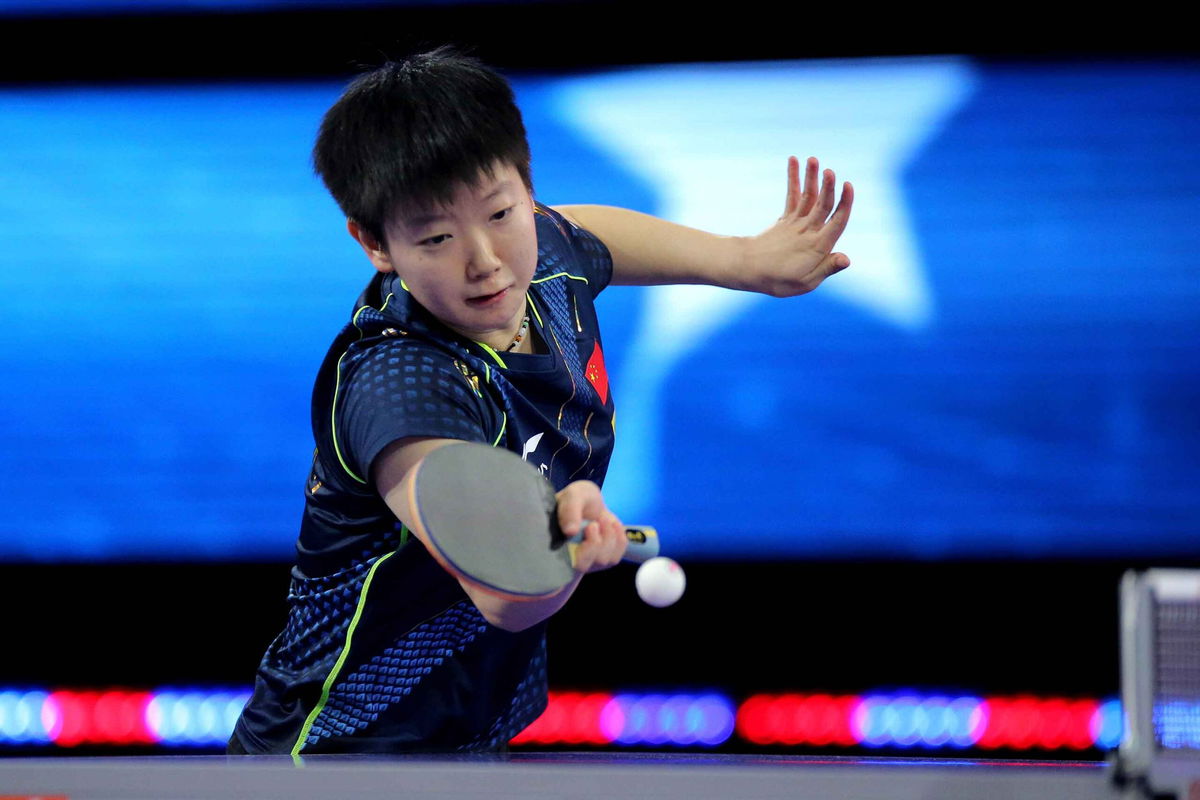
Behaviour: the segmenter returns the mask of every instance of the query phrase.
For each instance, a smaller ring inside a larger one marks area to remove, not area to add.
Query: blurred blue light
[[[1123,735],[1124,725],[1124,714],[1120,700],[1112,699],[1101,704],[1093,716],[1091,732],[1097,747],[1107,750],[1114,749],[1119,746]]]
[[[919,701],[916,697],[904,696],[895,699],[889,704],[885,713],[885,724],[890,723],[890,735],[893,742],[902,747],[907,747],[918,743],[922,737],[921,732],[918,728],[918,718],[917,713]]]
[[[705,744],[715,746],[727,741],[734,732],[736,720],[736,710],[734,704],[726,697],[716,694],[709,694],[698,698],[695,705],[700,712],[703,722],[698,735],[699,741]]]
[[[931,697],[920,702],[917,711],[917,727],[920,733],[920,739],[922,744],[929,747],[939,747],[943,745],[950,739],[953,722],[953,716],[948,707],[948,700],[943,697]]]
[[[695,741],[694,722],[689,713],[692,704],[693,698],[687,695],[675,695],[668,698],[664,703],[661,710],[663,717],[663,728],[668,737],[668,741],[673,744],[690,744]]]
[[[0,692],[0,742],[6,741],[15,744],[40,743],[49,743],[50,739],[43,726],[42,712],[48,693],[37,691],[22,692],[9,690]]]
[[[865,746],[872,747],[883,746],[891,741],[890,733],[886,729],[884,723],[884,711],[888,702],[888,698],[881,696],[869,696],[863,698],[855,711],[852,730],[859,742]]]
[[[694,695],[689,694],[671,695],[652,694],[644,695],[626,693],[613,696],[615,708],[607,707],[601,721],[602,731],[615,743],[630,745],[664,745],[683,746],[696,744],[717,745],[727,740],[733,734],[736,712],[733,703],[727,698],[718,694]]]
[[[949,711],[952,715],[953,722],[950,732],[949,744],[956,747],[968,747],[974,745],[982,735],[984,727],[981,709],[982,702],[981,698],[965,697],[959,697],[950,703]]]
[[[903,748],[917,746],[930,748],[948,746],[960,748],[973,745],[982,733],[978,724],[981,699],[968,697],[950,698],[939,695],[925,697],[911,694],[864,696],[853,712],[851,724],[852,733],[861,744],[868,747],[891,746]]]

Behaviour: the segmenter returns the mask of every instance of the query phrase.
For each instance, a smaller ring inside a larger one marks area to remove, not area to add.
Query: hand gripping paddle
[[[537,599],[555,595],[575,577],[574,552],[583,535],[567,538],[558,525],[556,492],[539,471],[510,451],[471,442],[442,446],[422,458],[409,485],[408,501],[414,532],[440,564],[451,573],[495,595],[512,600]],[[624,559],[640,563],[659,554],[658,537],[653,527],[625,527],[629,543]]]

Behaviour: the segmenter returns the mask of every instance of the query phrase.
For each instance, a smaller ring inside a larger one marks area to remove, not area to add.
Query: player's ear
[[[347,229],[349,233],[360,245],[375,268],[381,272],[393,272],[394,268],[384,244],[380,242],[368,231],[353,219],[347,219]]]

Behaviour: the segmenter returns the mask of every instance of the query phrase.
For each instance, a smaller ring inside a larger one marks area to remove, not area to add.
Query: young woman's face
[[[483,174],[476,184],[460,186],[449,204],[396,215],[386,227],[387,249],[383,259],[371,258],[377,269],[396,272],[417,301],[450,328],[469,338],[505,350],[519,329],[525,313],[526,293],[537,264],[537,242],[533,199],[515,167],[508,164],[498,164],[490,176]]]

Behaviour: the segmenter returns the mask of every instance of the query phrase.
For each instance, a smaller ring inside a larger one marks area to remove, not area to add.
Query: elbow
[[[552,610],[535,601],[520,602],[503,600],[492,595],[473,593],[470,598],[488,624],[511,633],[518,633],[532,627],[549,616]]]
[[[563,606],[571,595],[578,582],[578,577],[561,592],[550,597],[521,600],[506,600],[481,590],[460,579],[460,583],[471,601],[490,625],[508,632],[517,633],[528,629],[549,618]]]
[[[511,633],[519,633],[532,627],[542,620],[538,619],[522,619],[515,615],[495,614],[481,612],[488,623],[494,627],[498,628]]]

